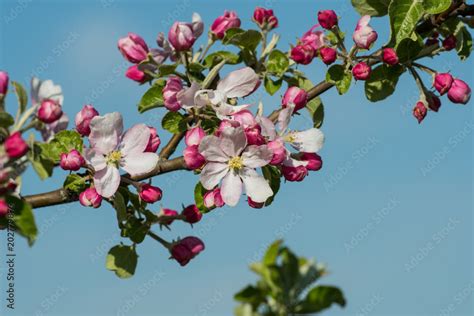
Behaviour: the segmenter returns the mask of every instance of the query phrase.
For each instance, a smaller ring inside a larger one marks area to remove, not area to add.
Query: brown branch
[[[458,1],[460,2],[455,3],[446,11],[440,14],[432,16],[428,19],[418,25],[416,29],[417,33],[423,34],[430,31],[439,26],[451,17],[460,16],[466,17],[467,16],[474,16],[474,5],[468,5],[462,1]]]

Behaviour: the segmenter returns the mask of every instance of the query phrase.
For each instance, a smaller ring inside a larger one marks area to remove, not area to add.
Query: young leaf
[[[456,50],[460,59],[464,60],[469,57],[472,50],[472,37],[469,31],[466,27],[463,21],[458,18],[452,18],[444,22],[440,30],[444,37],[453,34],[456,38]]]
[[[261,32],[254,30],[249,30],[245,31],[237,28],[233,28],[226,31],[225,35],[222,41],[224,45],[229,45],[229,44],[240,47],[249,49],[250,51],[254,51],[260,42],[262,37]]]
[[[273,265],[276,261],[280,251],[281,246],[283,242],[283,240],[279,239],[272,243],[268,248],[262,260],[262,263],[267,266]]]
[[[46,179],[52,175],[55,163],[55,161],[43,155],[43,146],[39,146],[48,144],[41,144],[35,143],[30,151],[29,151],[27,156],[32,165],[33,168],[40,178],[42,180]],[[58,160],[59,162],[59,157]]]
[[[134,275],[137,264],[138,256],[135,250],[135,247],[131,246],[121,245],[117,245],[110,249],[106,259],[106,268],[109,270],[114,271],[116,275],[120,278],[128,278]]]
[[[282,79],[274,80],[269,77],[270,76],[265,76],[264,81],[264,86],[266,91],[271,95],[273,95],[281,88],[282,84]]]
[[[185,121],[183,121],[185,117],[181,114],[178,112],[169,112],[163,117],[162,124],[163,128],[172,133],[175,134],[186,130],[186,126]]]
[[[200,211],[202,213],[206,213],[210,211],[204,204],[204,199],[203,197],[206,192],[207,192],[202,185],[201,182],[198,182],[195,187],[194,191],[194,195],[195,203],[197,207]]]
[[[381,16],[385,16],[388,12],[388,7],[390,3],[390,0],[352,0],[352,5],[360,15]]]
[[[267,65],[266,64],[267,71],[279,77],[283,76],[284,72],[285,73],[289,66],[289,60],[288,55],[278,50],[273,50],[270,54],[268,58]]]
[[[423,4],[425,11],[429,14],[438,14],[442,13],[447,10],[448,10],[452,3],[452,0],[423,0]]]
[[[391,95],[394,92],[400,76],[404,71],[402,66],[394,66],[380,65],[373,70],[369,79],[365,81],[365,92],[368,100],[372,102],[376,102],[384,99]]]
[[[237,55],[233,53],[226,51],[217,51],[207,56],[204,61],[204,67],[208,68],[212,68],[219,63],[224,60],[226,64],[238,64],[240,61],[240,57]]]
[[[121,193],[117,192],[116,192],[114,196],[113,203],[113,207],[115,208],[117,215],[117,219],[120,223],[121,222],[125,221],[127,218],[127,208],[125,200]]]
[[[162,91],[165,85],[164,81],[157,81],[152,87],[148,89],[142,97],[138,105],[138,112],[143,113],[151,109],[164,106],[164,103]]]
[[[14,120],[12,116],[9,113],[5,112],[0,112],[0,127],[7,128],[14,124]]]
[[[66,177],[66,178],[63,185],[64,189],[65,189],[71,192],[78,194],[86,189],[86,183],[83,177],[77,174],[71,174]]]
[[[396,47],[396,45],[406,38],[412,38],[413,33],[418,22],[421,18],[425,12],[423,2],[418,0],[399,0],[395,1],[391,1],[388,11],[390,19],[391,33],[391,39],[390,41],[391,45]]]
[[[269,165],[262,167],[262,170],[264,178],[266,179],[270,186],[273,192],[273,195],[266,200],[265,204],[266,206],[270,205],[273,201],[280,188],[281,176],[280,172],[278,168],[270,165]]]
[[[12,84],[15,88],[15,92],[17,96],[19,107],[19,112],[20,114],[24,112],[26,108],[28,101],[28,95],[25,89],[20,83],[13,81],[12,80]]]
[[[336,304],[342,307],[344,307],[346,303],[344,296],[340,289],[335,287],[329,286],[317,286],[309,291],[306,296],[304,300],[296,306],[295,310],[299,313],[316,313],[328,308],[333,304]]]
[[[345,93],[349,90],[351,84],[352,78],[352,74],[348,71],[346,71],[344,67],[341,65],[332,65],[328,70],[326,76],[326,81],[335,85],[338,92],[341,95]]]
[[[27,239],[29,246],[32,246],[37,237],[38,232],[35,221],[31,206],[25,201],[14,196],[6,196],[5,199],[8,205],[11,216],[9,215],[0,218],[0,227],[9,227],[9,229],[14,229],[21,235]],[[9,219],[13,220],[14,227],[10,227]]]
[[[397,46],[396,50],[400,63],[404,63],[413,59],[418,56],[418,55],[422,50],[425,47],[422,39],[421,36],[417,35],[415,39],[410,38],[406,38],[402,40],[401,41]]]

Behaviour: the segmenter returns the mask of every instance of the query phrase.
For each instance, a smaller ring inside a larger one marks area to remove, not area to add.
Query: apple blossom
[[[203,202],[206,208],[221,207],[225,205],[225,203],[222,198],[220,190],[220,188],[215,188],[214,190],[206,192],[203,197]]]
[[[148,126],[150,133],[150,135],[147,146],[145,150],[145,152],[156,152],[161,143],[161,141],[157,133],[157,132],[156,128],[149,126]]]
[[[96,190],[102,196],[108,198],[114,195],[118,188],[121,180],[118,167],[121,167],[132,176],[140,175],[152,171],[155,167],[158,161],[158,155],[150,152],[145,152],[150,136],[150,130],[145,124],[137,124],[131,128],[122,135],[123,129],[123,123],[121,113],[114,112],[101,116],[97,116],[92,119],[90,123],[91,132],[89,136],[89,142],[91,146],[85,150],[86,161],[91,164],[95,171],[93,179]]]
[[[8,90],[9,81],[9,77],[8,73],[4,71],[0,71],[0,96],[2,95],[6,95]]]
[[[211,26],[211,30],[210,31],[216,38],[221,39],[224,37],[226,31],[231,28],[236,28],[240,27],[241,23],[241,22],[237,15],[234,11],[225,11],[223,15],[218,17],[213,23]]]
[[[257,124],[254,125],[246,128],[244,130],[246,137],[248,145],[261,145],[265,144],[265,139],[261,133],[261,126]]]
[[[180,213],[185,217],[185,221],[191,224],[192,224],[196,223],[200,221],[202,217],[202,213],[199,210],[196,205],[192,204],[183,209],[184,210]]]
[[[302,155],[298,158],[302,161],[306,161],[307,162],[306,166],[305,166],[307,170],[316,171],[320,170],[322,167],[323,162],[321,158],[318,154],[314,153],[302,153]]]
[[[448,97],[451,102],[456,103],[466,104],[470,100],[471,94],[471,89],[467,83],[459,79],[454,79],[450,88],[448,92]]]
[[[369,24],[371,17],[368,15],[363,15],[359,20],[353,34],[353,39],[358,48],[367,49],[371,47],[372,43],[376,41],[378,36],[377,33]]]
[[[452,85],[454,79],[453,78],[450,73],[437,73],[434,77],[433,85],[438,92],[439,92],[441,96],[448,92]]]
[[[291,49],[290,56],[296,63],[304,65],[308,65],[313,59],[315,55],[315,52],[312,46],[308,44],[302,44],[296,46]]]
[[[383,62],[389,65],[395,65],[399,63],[399,59],[396,52],[393,48],[384,48],[382,51],[382,58]]]
[[[129,67],[125,73],[125,75],[126,77],[139,83],[143,83],[149,80],[149,78],[144,72],[139,69],[138,65],[133,65]]]
[[[195,257],[202,251],[206,248],[204,244],[198,237],[189,236],[184,238],[173,244],[170,250],[171,256],[174,259],[182,266],[185,266],[191,260]]]
[[[322,61],[327,65],[329,65],[336,61],[337,57],[337,52],[334,48],[328,47],[322,47],[319,51],[320,56]]]
[[[88,188],[82,192],[79,196],[79,200],[80,204],[84,206],[89,207],[97,208],[101,206],[102,198],[102,196],[98,194],[98,193],[95,188]]]
[[[19,158],[23,156],[28,152],[29,148],[27,144],[23,139],[20,132],[14,132],[13,134],[9,135],[6,139],[4,143],[5,152],[9,158],[14,159]]]
[[[185,135],[185,143],[187,146],[198,145],[201,141],[206,135],[205,131],[199,125],[188,130]]]
[[[277,27],[278,27],[278,20],[274,14],[273,10],[260,7],[256,7],[254,11],[253,17],[253,21],[255,21],[261,29],[266,30],[271,30]]]
[[[352,72],[353,75],[356,80],[366,80],[370,77],[371,69],[371,68],[367,63],[363,62],[359,62],[353,67]]]
[[[54,84],[52,80],[48,80],[42,81],[35,77],[33,77],[31,81],[31,97],[33,105],[37,106],[37,105],[41,104],[43,100],[47,100],[47,99],[55,101],[60,105],[64,104],[63,103],[64,99],[61,86]]]
[[[224,119],[224,120],[221,121],[218,128],[215,132],[214,135],[216,136],[220,136],[224,129],[228,127],[232,127],[234,128],[239,127],[242,125],[237,121]]]
[[[253,201],[249,196],[247,199],[248,204],[251,208],[260,209],[264,207],[265,203],[266,202],[257,202]]]
[[[185,51],[190,49],[193,45],[196,39],[193,33],[192,23],[179,22],[175,22],[172,26],[168,34],[168,39],[172,46],[178,51]]]
[[[177,93],[181,91],[183,88],[182,83],[180,78],[175,76],[173,76],[168,78],[165,86],[163,89],[163,94],[164,104],[167,109],[174,112],[178,111],[181,107],[180,103],[177,99]]]
[[[67,115],[63,112],[62,116],[57,120],[52,123],[48,124],[43,124],[39,127],[42,137],[44,141],[48,141],[50,140],[59,132],[67,129],[69,123],[69,119]]]
[[[308,101],[308,95],[306,91],[305,90],[295,86],[293,86],[288,88],[288,89],[285,93],[282,99],[282,104],[283,108],[287,108],[290,104],[294,104],[295,108],[294,111],[297,111],[305,107]]]
[[[254,170],[255,168],[262,167],[266,165],[271,161],[272,153],[265,145],[259,146],[252,145],[248,146],[244,131],[242,127],[233,128],[227,126],[218,137],[212,135],[204,137],[198,149],[205,158],[207,162],[200,175],[200,181],[205,189],[211,190],[222,181],[221,190],[221,195],[223,200],[227,205],[234,206],[238,203],[242,190],[242,183],[244,187],[247,195],[257,202],[262,202],[266,201],[268,197],[272,196],[273,192],[266,180]]]
[[[175,210],[164,208],[163,208],[158,215],[160,219],[160,222],[165,225],[171,225],[174,220],[174,218],[171,218],[167,219],[167,217],[174,217],[178,216],[178,212]]]
[[[194,170],[201,168],[204,164],[205,163],[205,159],[201,154],[199,151],[199,145],[190,145],[192,146],[188,146],[184,149],[183,154],[184,160],[186,165],[189,169]]]
[[[146,43],[143,38],[138,35],[134,33],[129,33],[126,37],[120,38],[118,42],[118,49],[127,60],[132,63],[139,63],[146,59],[149,51],[148,47]]]
[[[37,115],[38,119],[44,123],[50,124],[58,120],[62,115],[63,114],[61,105],[56,101],[51,99],[47,99],[42,101],[37,113]]]
[[[306,167],[307,163],[305,163],[298,161],[294,159],[286,159],[282,164],[281,170],[284,177],[287,181],[294,182],[300,182],[307,176],[308,172],[307,168]]]
[[[325,36],[324,32],[320,30],[316,30],[317,26],[319,25],[314,25],[302,36],[301,40],[301,44],[304,45],[308,45],[312,48],[313,52],[313,56],[316,56],[318,50],[324,46],[325,44]]]
[[[8,203],[2,198],[0,198],[0,217],[4,217],[8,214],[9,208]]]
[[[245,128],[253,126],[257,123],[256,119],[252,112],[248,110],[241,110],[231,116],[231,120],[238,122],[241,126]]]
[[[91,105],[85,105],[82,109],[81,111],[76,114],[75,119],[76,128],[77,132],[83,136],[88,136],[90,133],[90,123],[93,118],[99,115],[99,112]]]
[[[282,163],[285,159],[287,155],[287,151],[284,145],[284,142],[280,139],[276,139],[276,140],[268,142],[267,147],[271,150],[273,154],[272,158],[270,162],[271,165],[278,165]]]
[[[333,28],[336,24],[337,26],[338,19],[336,14],[335,11],[331,10],[323,10],[318,12],[318,21],[320,25],[324,28],[329,30]]]
[[[64,170],[78,171],[85,163],[85,159],[83,157],[80,152],[75,149],[73,149],[68,153],[61,153],[60,158],[60,167]]]
[[[150,185],[150,184],[145,183],[140,185],[139,191],[139,195],[141,199],[147,203],[154,203],[162,199],[162,190],[158,187]]]
[[[418,123],[421,123],[423,121],[427,114],[427,108],[424,102],[420,101],[418,102],[417,102],[413,110],[413,116],[417,119]]]

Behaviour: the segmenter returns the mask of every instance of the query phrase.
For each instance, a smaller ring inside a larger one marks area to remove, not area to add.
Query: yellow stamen
[[[120,159],[121,161],[122,155],[120,151],[111,151],[106,158],[107,165],[108,164],[112,164],[116,166],[118,166]]]
[[[228,161],[228,163],[229,167],[235,170],[238,170],[243,168],[244,164],[243,165],[243,160],[241,157],[237,156],[233,157]]]

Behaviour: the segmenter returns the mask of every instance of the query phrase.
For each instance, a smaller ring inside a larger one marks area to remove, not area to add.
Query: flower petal
[[[92,165],[95,171],[98,171],[103,169],[107,167],[106,161],[104,155],[95,151],[94,149],[89,148],[85,148],[84,151],[84,157],[88,164]]]
[[[125,132],[120,143],[120,151],[124,156],[136,154],[143,153],[147,147],[150,135],[150,129],[146,125],[142,124],[137,124],[132,127]]]
[[[234,71],[228,74],[224,79],[219,82],[216,90],[221,91],[229,98],[239,97],[243,97],[248,95],[253,92],[259,82],[259,77],[251,67],[246,67],[241,69]]]
[[[235,206],[238,202],[242,193],[242,182],[239,176],[236,172],[232,170],[232,171],[228,172],[224,178],[222,182],[221,189],[221,195],[223,200],[227,205],[231,206]]]
[[[266,201],[270,197],[274,194],[268,183],[263,176],[259,175],[254,169],[244,168],[240,173],[240,177],[242,178],[245,188],[246,194],[255,202],[262,203]]]
[[[318,152],[323,147],[324,141],[324,134],[318,128],[312,128],[305,131],[299,132],[294,132],[293,134],[294,140],[291,144],[294,148],[301,152]]]
[[[231,119],[229,116],[239,112],[248,108],[252,105],[251,104],[247,104],[235,106],[223,102],[215,104],[213,103],[212,107],[216,112],[217,117],[222,120],[223,119]]]
[[[181,89],[176,95],[178,101],[181,105],[183,108],[188,109],[195,106],[198,107],[205,105],[201,100],[200,93],[198,96],[197,93],[201,87],[199,83],[193,82],[189,88]],[[196,102],[195,98],[197,95],[197,101],[199,102]]]
[[[206,161],[226,163],[229,159],[229,158],[222,150],[220,146],[221,141],[217,136],[210,135],[203,138],[199,146],[199,151],[201,155],[203,155]]]
[[[123,123],[121,114],[117,112],[109,113],[103,116],[97,116],[92,119],[90,124],[91,132],[89,136],[89,141],[91,145],[96,151],[101,153],[106,154],[116,149],[123,131]]]
[[[272,160],[273,154],[271,150],[265,145],[258,146],[252,145],[246,148],[242,155],[243,162],[246,167],[253,168],[261,167],[266,165]]]
[[[278,125],[280,132],[280,134],[283,134],[288,127],[289,123],[291,119],[291,115],[292,115],[294,109],[294,105],[290,105],[280,111],[278,118]]]
[[[108,198],[114,195],[118,188],[120,183],[120,174],[118,169],[112,166],[108,166],[100,171],[96,171],[94,175],[94,182],[95,188],[100,195],[104,197]]]
[[[211,162],[206,164],[202,171],[200,175],[200,181],[204,188],[208,190],[212,190],[221,180],[228,173],[229,169],[227,163]]]
[[[242,127],[232,128],[234,127],[226,127],[222,132],[220,138],[220,147],[224,152],[226,154],[231,157],[239,156],[247,144],[246,136]]]
[[[274,124],[271,120],[263,116],[257,116],[256,119],[257,123],[261,126],[261,132],[262,136],[270,138],[268,139],[273,141],[276,137],[275,125]]]
[[[130,154],[122,158],[120,162],[120,166],[128,173],[133,176],[144,174],[152,171],[156,166],[159,160],[159,158],[157,154],[149,152],[145,152],[141,153]]]

